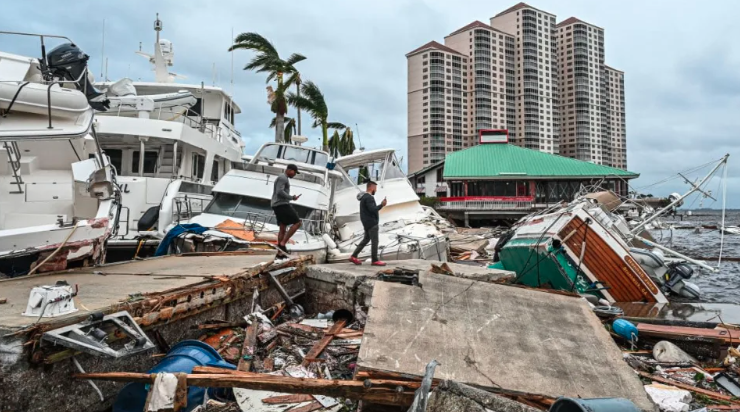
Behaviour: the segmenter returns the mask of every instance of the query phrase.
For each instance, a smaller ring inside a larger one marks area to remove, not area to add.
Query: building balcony
[[[444,197],[440,199],[438,207],[440,210],[457,211],[504,211],[508,210],[525,211],[532,209],[534,206],[534,197]]]

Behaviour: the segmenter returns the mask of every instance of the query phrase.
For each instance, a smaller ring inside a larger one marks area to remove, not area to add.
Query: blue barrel
[[[235,370],[235,366],[223,360],[216,350],[207,344],[197,340],[185,340],[172,347],[169,353],[154,367],[148,373],[166,372],[171,373],[191,373],[195,366],[205,366],[218,367]],[[113,412],[141,412],[144,408],[150,384],[136,383],[129,383],[119,393],[113,406]],[[200,387],[189,387],[186,412],[190,411],[197,406],[202,404],[207,389]]]
[[[613,322],[612,327],[613,331],[620,336],[630,341],[633,340],[633,334],[635,338],[638,336],[638,330],[636,326],[630,322],[624,319],[617,319]]]
[[[550,407],[549,412],[642,412],[634,403],[627,399],[621,398],[603,398],[581,399],[561,397]]]

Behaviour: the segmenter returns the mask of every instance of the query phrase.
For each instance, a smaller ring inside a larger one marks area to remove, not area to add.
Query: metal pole
[[[638,239],[645,243],[646,245],[657,248],[667,253],[685,260],[691,263],[695,264],[713,272],[718,274],[719,269],[708,265],[702,262],[689,257],[674,251],[651,241],[642,237],[635,235],[634,238]]]
[[[144,161],[145,145],[144,140],[140,139],[140,147],[139,168],[139,176],[143,176]]]
[[[726,162],[730,154],[726,154],[710,172],[697,184],[693,186],[691,190],[686,193],[667,206],[657,212],[634,228],[630,232],[631,235],[636,236],[635,234],[640,232],[646,225],[656,219],[674,206],[679,203],[685,198],[700,189],[703,184],[718,170],[720,166]]]

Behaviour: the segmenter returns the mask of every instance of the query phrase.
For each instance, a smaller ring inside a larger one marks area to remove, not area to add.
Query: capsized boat
[[[624,217],[614,212],[622,202],[611,192],[587,194],[557,208],[530,215],[520,220],[496,245],[495,265],[518,273],[515,282],[534,287],[542,287],[575,292],[611,302],[667,302],[666,294],[695,299],[700,297],[700,288],[688,281],[694,273],[690,263],[716,273],[718,269],[657,244],[644,229],[664,214],[669,212],[691,194],[698,191],[705,195],[701,188],[728,159],[726,154],[704,178],[683,195],[672,195],[670,204],[645,218],[634,227],[629,226]]]
[[[13,277],[33,273],[64,269],[70,266],[99,263],[105,256],[105,241],[115,233],[120,209],[120,194],[115,181],[115,174],[107,158],[102,152],[96,135],[94,106],[104,109],[106,102],[90,83],[87,65],[88,56],[66,37],[0,32],[4,35],[19,35],[37,37],[42,41],[64,41],[48,53],[41,47],[41,58],[36,58],[0,52],[0,157],[7,158],[0,170],[0,275]]]
[[[364,231],[359,214],[359,202],[356,195],[365,192],[365,184],[369,179],[378,183],[377,191],[374,197],[378,204],[386,197],[388,205],[379,211],[379,255],[380,260],[425,259],[446,261],[448,254],[448,239],[444,230],[452,228],[449,223],[429,208],[422,207],[412,186],[400,168],[394,149],[379,149],[347,155],[337,159],[335,169],[342,174],[342,179],[337,186],[332,204],[333,239],[334,243],[329,251],[328,262],[346,261],[364,236]],[[370,245],[369,244],[359,256],[362,261],[370,257]]]

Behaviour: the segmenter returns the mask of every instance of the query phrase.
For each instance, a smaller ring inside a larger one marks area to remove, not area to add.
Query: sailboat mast
[[[703,185],[719,168],[722,165],[727,161],[729,154],[726,154],[715,166],[699,183],[695,185],[686,193],[675,200],[667,206],[661,209],[647,219],[631,230],[630,233],[633,236],[641,231],[645,226],[665,213],[688,196],[700,189]]]

